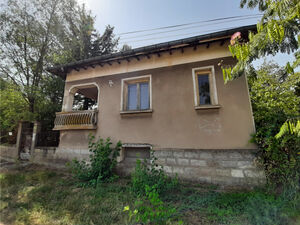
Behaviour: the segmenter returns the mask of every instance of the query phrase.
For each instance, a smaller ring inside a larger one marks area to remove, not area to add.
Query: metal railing
[[[53,130],[61,130],[82,129],[96,129],[97,127],[97,119],[98,111],[94,110],[87,110],[83,111],[79,111],[63,112],[58,112],[56,113],[56,117],[54,122],[54,126]]]

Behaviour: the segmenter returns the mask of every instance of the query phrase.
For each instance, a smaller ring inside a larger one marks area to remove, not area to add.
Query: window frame
[[[216,86],[215,73],[214,66],[204,66],[206,67],[202,67],[194,68],[192,69],[192,73],[194,92],[194,103],[195,109],[199,109],[203,108],[207,109],[208,108],[217,108],[219,107],[218,103],[217,90]],[[198,82],[198,75],[207,75],[208,73],[209,86],[210,100],[211,104],[200,104],[200,100]]]
[[[63,100],[62,111],[65,112],[72,112],[74,97],[74,96],[78,90],[85,88],[91,88],[96,87],[98,91],[97,96],[97,108],[93,110],[99,110],[100,104],[100,89],[99,85],[95,82],[89,82],[87,83],[77,84],[73,85],[68,89],[65,88],[65,90]],[[65,94],[68,93],[67,95]],[[80,109],[79,111],[81,111]],[[66,91],[67,90],[69,91]]]
[[[128,112],[128,113],[137,112],[147,112],[152,111],[152,76],[150,75],[144,75],[142,76],[138,76],[127,78],[122,79],[121,82],[121,100],[120,109],[121,113]],[[139,108],[138,109],[130,110],[128,108],[128,84],[138,84],[137,87],[137,106],[139,106]],[[142,83],[146,83],[147,81],[148,85],[149,91],[148,89],[149,97],[149,108],[147,109],[140,109],[140,91],[139,84]]]

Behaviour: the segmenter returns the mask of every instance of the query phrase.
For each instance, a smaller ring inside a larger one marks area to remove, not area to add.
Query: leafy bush
[[[164,171],[162,166],[157,165],[156,162],[157,158],[154,155],[154,151],[151,151],[150,158],[150,164],[149,166],[147,160],[142,161],[137,159],[135,171],[132,173],[131,178],[131,189],[133,193],[140,196],[145,195],[146,191],[146,186],[152,187],[154,184],[159,194],[165,193],[166,192],[177,187],[178,185],[178,181],[177,177],[175,178],[171,178],[166,175]]]
[[[269,196],[261,194],[257,194],[251,198],[248,202],[248,206],[246,209],[247,214],[249,222],[251,222],[251,224],[262,225],[281,225],[288,224],[288,218],[286,214],[282,212],[283,205],[283,201],[280,201],[280,199],[276,199],[275,196]]]
[[[119,153],[121,146],[121,142],[119,141],[114,148],[111,147],[112,143],[110,137],[105,140],[101,138],[95,142],[95,137],[91,135],[89,137],[89,142],[90,160],[89,162],[85,161],[79,161],[75,159],[69,165],[73,174],[76,179],[80,181],[82,185],[95,185],[100,182],[104,182],[113,179],[113,171],[117,163],[116,159]]]
[[[158,185],[155,185],[151,187],[147,185],[145,187],[145,197],[141,198],[141,200],[136,201],[134,207],[135,205],[135,210],[130,210],[129,206],[124,207],[124,211],[128,211],[129,217],[129,222],[132,222],[134,220],[137,222],[141,222],[147,224],[157,224],[161,225],[166,224],[173,224],[175,223],[171,223],[171,218],[175,216],[176,212],[176,208],[166,206],[160,198],[159,199],[158,188],[157,190]],[[178,224],[182,224],[181,220],[180,222],[179,220]]]
[[[190,210],[199,212],[208,219],[207,223],[212,224],[251,224],[255,225],[264,224],[268,225],[271,224],[288,224],[299,215],[300,199],[300,193],[295,194],[293,187],[290,190],[278,195],[273,194],[266,192],[266,190],[257,189],[253,191],[229,192],[225,192],[196,190],[181,201],[179,212],[183,213]]]
[[[292,118],[299,118],[300,114],[299,108],[300,104],[300,99],[295,90],[299,87],[300,78],[299,73],[288,75],[285,69],[273,63],[266,63],[257,71],[249,71],[249,83],[251,99],[256,128],[256,133],[251,140],[258,144],[259,150],[258,155],[261,163],[264,167],[267,177],[268,183],[278,186],[284,185],[297,187],[299,183],[300,165],[300,139],[296,132],[292,133],[286,132],[286,121]]]

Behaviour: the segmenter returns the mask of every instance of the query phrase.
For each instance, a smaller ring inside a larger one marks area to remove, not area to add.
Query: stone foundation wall
[[[262,169],[259,169],[255,162],[255,150],[175,150],[172,149],[168,150],[156,150],[155,155],[158,159],[158,164],[163,166],[166,173],[173,175],[177,174],[179,178],[186,180],[192,180],[202,182],[225,185],[259,185],[265,183],[265,175]]]
[[[39,147],[34,150],[34,154],[31,157],[31,161],[34,163],[41,164],[54,167],[61,168],[66,166],[66,163],[76,158],[76,159],[81,160],[88,160],[89,156],[89,153],[87,149],[63,149],[52,147]]]
[[[255,162],[255,150],[196,150],[160,149],[156,149],[154,154],[158,159],[157,164],[162,165],[166,173],[171,176],[178,175],[179,179],[193,181],[225,185],[239,185],[243,186],[248,185],[252,186],[264,184],[265,182],[265,175],[262,169],[259,169]],[[66,166],[66,162],[70,161],[75,158],[79,160],[89,160],[89,151],[86,149],[64,149],[47,147],[45,148],[35,148],[33,157],[31,155],[31,161],[35,163],[62,168]],[[134,170],[137,159],[148,159],[150,156],[150,149],[145,148],[137,149],[128,149],[124,148],[124,158],[117,166],[117,173],[124,175],[129,175]],[[14,155],[15,148],[12,147],[0,146],[1,156],[7,156]]]
[[[0,145],[0,156],[7,159],[16,160],[18,159],[18,154],[17,147],[15,146],[10,146]]]

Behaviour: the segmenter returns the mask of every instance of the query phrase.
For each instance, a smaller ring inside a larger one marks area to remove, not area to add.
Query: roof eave
[[[117,60],[126,60],[126,59],[143,55],[156,54],[162,51],[168,51],[172,49],[176,48],[176,46],[185,45],[181,48],[195,45],[204,44],[214,41],[216,41],[211,39],[217,39],[217,41],[223,40],[225,39],[229,39],[232,34],[238,31],[243,32],[256,30],[256,25],[248,25],[250,26],[245,26],[217,32],[208,34],[200,35],[188,38],[181,39],[173,41],[156,44],[129,50],[128,51],[113,53],[86,59],[75,62],[57,66],[52,67],[45,69],[49,72],[64,78],[69,71],[73,69],[85,67],[94,65],[98,64],[101,65],[104,63],[108,63]]]

